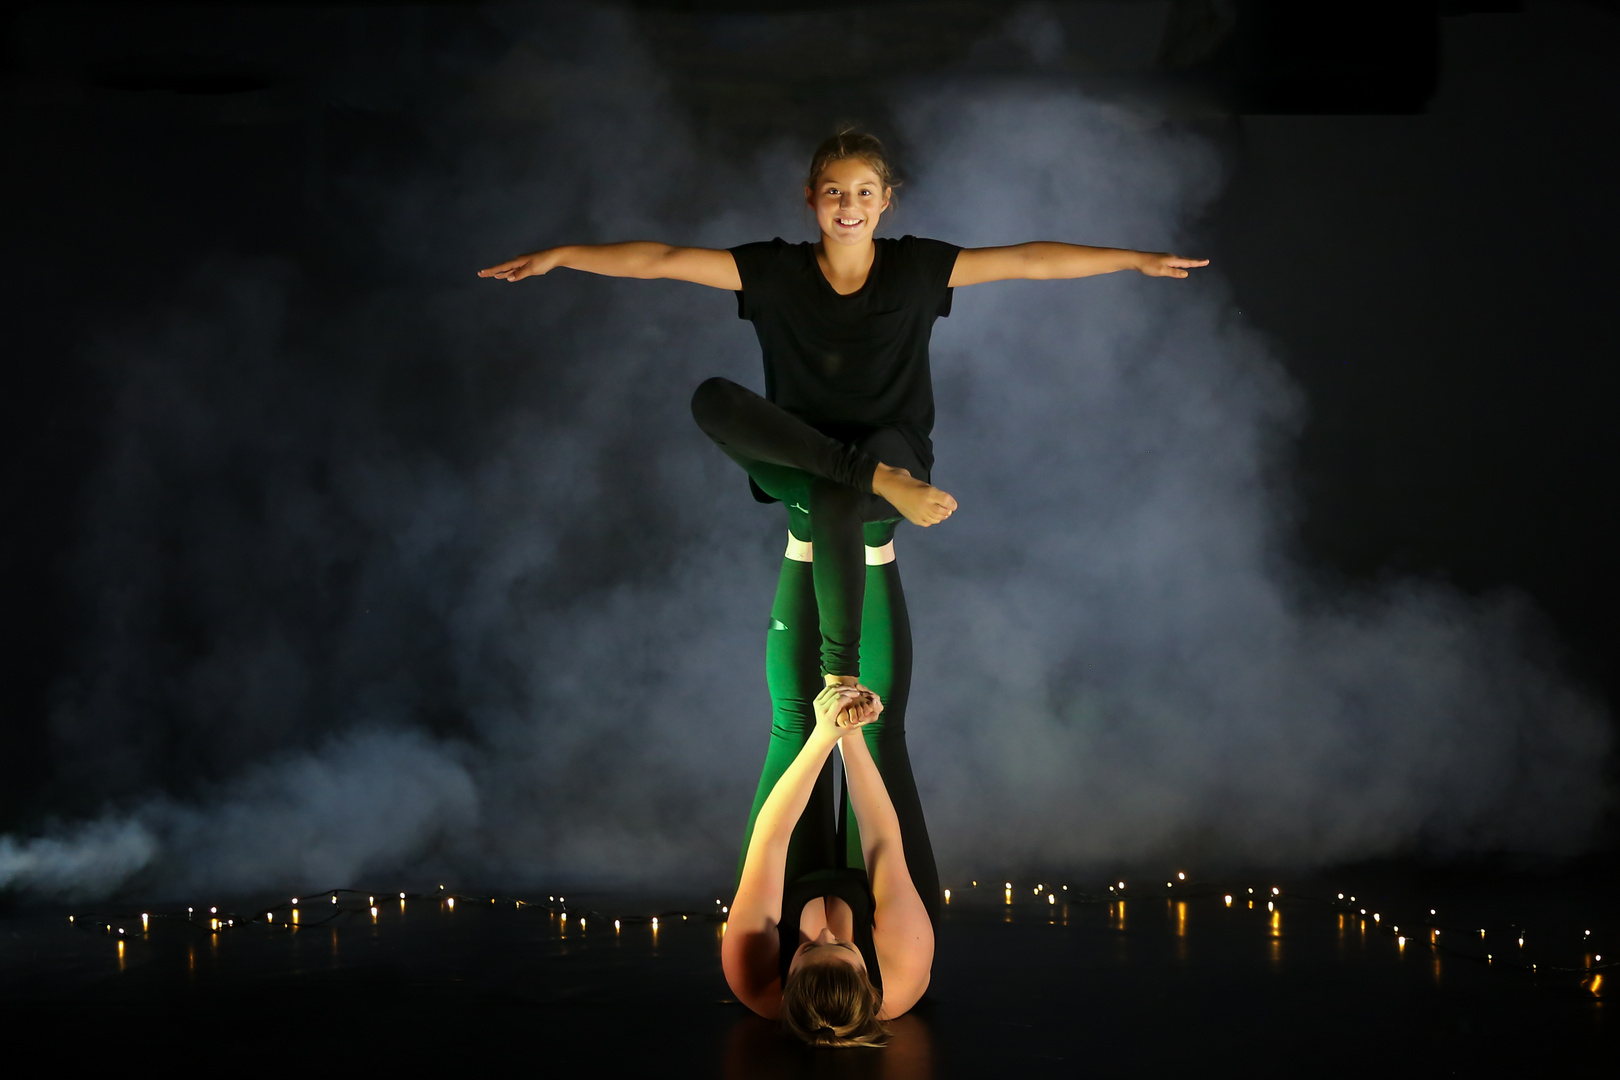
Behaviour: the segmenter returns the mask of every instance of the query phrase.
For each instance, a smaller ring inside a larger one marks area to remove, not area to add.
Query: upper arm
[[[721,949],[723,970],[728,984],[739,1000],[761,1016],[776,1018],[780,1002],[780,942],[777,929],[780,922],[786,854],[785,843],[751,843],[737,891],[730,908]]]
[[[904,1013],[919,999],[929,984],[935,945],[932,922],[912,880],[900,844],[896,843],[876,845],[867,856],[867,866],[874,897],[873,940],[878,953],[884,984],[884,1018],[891,1018]]]
[[[715,288],[736,291],[743,287],[735,258],[729,250],[688,247],[671,247],[655,263],[657,277],[687,281]]]
[[[973,249],[965,248],[959,251],[948,284],[952,287],[971,285],[994,281],[1029,277],[1029,263],[1022,245]]]

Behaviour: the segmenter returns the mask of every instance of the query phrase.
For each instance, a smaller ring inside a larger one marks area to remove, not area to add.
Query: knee
[[[696,424],[706,432],[714,430],[733,409],[739,393],[744,389],[730,380],[720,377],[712,377],[699,384],[691,398],[691,411]]]

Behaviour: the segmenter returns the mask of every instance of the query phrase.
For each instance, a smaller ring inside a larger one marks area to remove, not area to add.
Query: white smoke
[[[543,243],[648,237],[721,246],[777,235],[806,239],[796,186],[806,146],[741,161],[705,149],[613,13],[563,8],[500,15],[502,46],[468,89],[453,81],[412,117],[440,152],[406,171],[352,164],[331,185],[349,199],[331,228],[385,271],[343,286],[289,264],[213,259],[160,311],[98,345],[113,403],[77,559],[91,625],[52,722],[63,784],[108,793],[106,815],[0,843],[0,886],[43,895],[324,887],[433,862],[488,880],[717,881],[728,876],[767,736],[761,645],[784,522],[749,500],[741,475],[691,425],[685,402],[699,379],[717,373],[759,386],[757,348],[730,295],[676,283],[616,282],[562,272],[515,286],[473,280],[473,269]],[[1115,277],[965,288],[935,332],[938,479],[963,510],[942,528],[899,534],[919,656],[907,729],[942,868],[1168,858],[1310,864],[1398,851],[1578,851],[1604,804],[1608,727],[1597,705],[1557,669],[1533,610],[1512,594],[1474,599],[1425,581],[1351,593],[1308,580],[1288,559],[1288,501],[1273,484],[1303,406],[1261,336],[1235,314],[1216,265],[1187,282]],[[896,90],[909,182],[888,228],[975,245],[1045,238],[1156,249],[1186,248],[1185,226],[1220,190],[1210,146],[1156,118],[1050,87],[1004,80]],[[386,97],[386,62],[372,57],[366,77]]]

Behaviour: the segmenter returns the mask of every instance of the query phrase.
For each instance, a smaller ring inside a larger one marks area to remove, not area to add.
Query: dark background
[[[1620,92],[1611,75],[1620,35],[1613,4],[1346,5],[1290,15],[1282,4],[1077,4],[1046,8],[1077,33],[1043,71],[1102,94],[1154,96],[1222,145],[1231,183],[1202,226],[1208,250],[1306,394],[1308,417],[1284,484],[1294,492],[1298,552],[1313,568],[1357,582],[1411,574],[1443,578],[1470,593],[1519,588],[1548,616],[1574,675],[1614,704],[1616,626],[1613,557],[1615,348],[1608,255],[1620,245],[1612,166]],[[235,41],[228,9],[48,6],[7,8],[0,48],[4,70],[5,368],[0,604],[8,615],[0,655],[0,831],[94,803],[62,784],[47,717],[84,614],[66,556],[82,530],[82,483],[99,455],[107,401],[86,346],[164,304],[204,257],[292,259],[331,303],[389,273],[335,228],[326,183],[362,159],[381,164],[435,153],[409,126],[410,86],[394,83],[368,103],[333,89],[376,45],[334,11],[319,38]],[[719,47],[727,17],[756,4],[640,4],[630,16],[686,109],[715,123],[717,146],[771,135],[810,144],[838,118],[859,115],[881,130],[884,80],[952,68],[1023,71],[1022,55],[979,46],[1010,17],[1005,4],[875,5],[807,13],[807,41],[740,53]],[[430,56],[440,40],[464,57],[499,44],[477,5],[418,8],[408,21]],[[274,89],[295,113],[272,125],[231,122],[229,103]],[[396,383],[400,424],[425,424],[437,386]],[[128,103],[185,98],[187,122],[131,123]]]

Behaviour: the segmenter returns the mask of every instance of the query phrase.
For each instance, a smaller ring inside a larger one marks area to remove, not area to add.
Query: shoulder
[[[728,249],[734,257],[745,290],[762,286],[771,279],[797,272],[806,262],[805,251],[810,245],[804,243],[792,244],[778,237],[768,241],[752,242]]]
[[[934,952],[932,934],[928,935],[926,943],[915,940],[895,940],[895,935],[884,935],[874,932],[874,947],[877,953],[883,984],[883,1006],[881,1018],[892,1019],[905,1013],[924,995],[931,981],[931,971]]]
[[[948,279],[961,247],[947,242],[908,234],[899,238],[874,241],[885,246],[885,260],[909,273],[913,273],[933,284],[937,278],[941,284]]]
[[[803,257],[803,250],[811,245],[804,243],[792,244],[778,237],[768,241],[752,242],[732,247],[728,249],[738,261],[740,265],[745,259],[756,263],[781,261]]]

